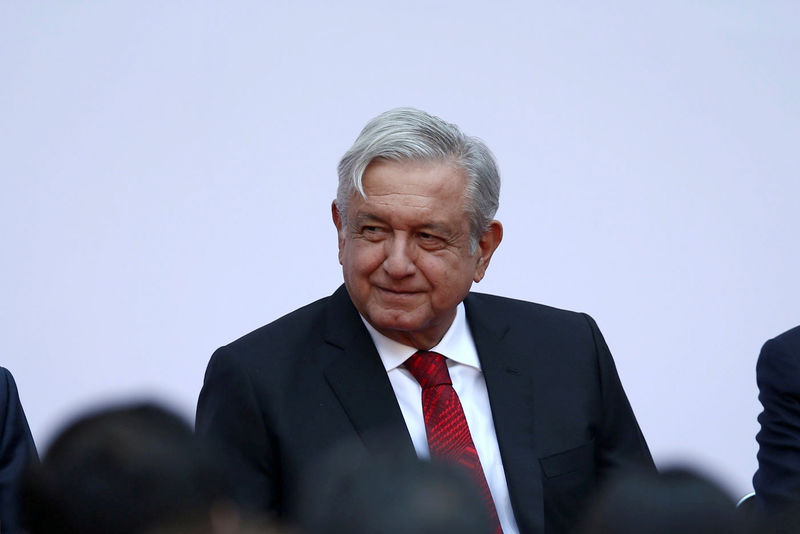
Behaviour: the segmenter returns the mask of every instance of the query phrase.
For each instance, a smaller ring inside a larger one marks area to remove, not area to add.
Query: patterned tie
[[[410,357],[404,364],[422,387],[422,400],[423,414],[431,459],[454,462],[466,468],[475,480],[488,509],[495,534],[503,534],[494,503],[474,444],[468,426],[461,403],[451,381],[444,356],[434,352],[419,351]]]

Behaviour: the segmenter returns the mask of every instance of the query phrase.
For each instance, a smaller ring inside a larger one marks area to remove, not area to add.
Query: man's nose
[[[386,272],[393,278],[403,278],[414,273],[415,269],[413,245],[411,241],[404,236],[396,236],[386,242],[386,256],[383,266]]]

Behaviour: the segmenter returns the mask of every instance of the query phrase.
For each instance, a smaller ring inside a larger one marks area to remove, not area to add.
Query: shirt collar
[[[481,368],[478,356],[466,318],[465,308],[463,302],[456,307],[456,315],[452,323],[439,343],[430,350],[441,354],[455,362],[473,367],[480,370]],[[408,346],[393,340],[380,333],[362,317],[361,317],[375,345],[387,372],[399,367],[412,355],[417,352],[416,348]]]

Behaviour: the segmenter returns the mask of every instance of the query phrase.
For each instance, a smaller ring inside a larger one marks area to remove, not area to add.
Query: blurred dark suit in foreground
[[[755,490],[756,508],[772,517],[791,514],[800,522],[798,511],[800,507],[800,325],[768,341],[764,344],[758,359],[756,372],[760,401],[764,409],[758,418],[761,427],[756,437],[759,444],[758,459],[758,469],[753,479],[753,486]]]
[[[19,480],[28,462],[37,460],[37,453],[19,397],[15,382],[10,372],[4,368],[0,367],[0,528],[4,534],[15,534],[19,528],[17,517]]]

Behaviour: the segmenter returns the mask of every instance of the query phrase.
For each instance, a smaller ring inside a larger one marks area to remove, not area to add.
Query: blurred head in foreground
[[[305,534],[333,534],[337,533],[360,534],[486,534],[490,531],[488,513],[472,479],[456,467],[443,463],[427,462],[401,455],[388,454],[378,457],[368,454],[361,448],[344,445],[338,448],[307,474],[302,485],[295,514],[297,522]]]
[[[627,534],[633,532],[646,532],[650,534],[737,534],[749,532],[749,523],[737,512],[734,501],[717,485],[694,471],[682,468],[666,469],[659,474],[649,473],[633,473],[620,478],[606,486],[589,510],[580,533],[585,534]]]
[[[211,532],[213,509],[224,510],[228,490],[225,483],[224,472],[208,449],[197,442],[189,425],[178,416],[156,405],[144,403],[104,409],[78,418],[60,432],[45,454],[41,464],[28,471],[22,485],[22,516],[30,534],[58,533],[71,534],[137,534],[174,525],[194,525],[193,532]]]

